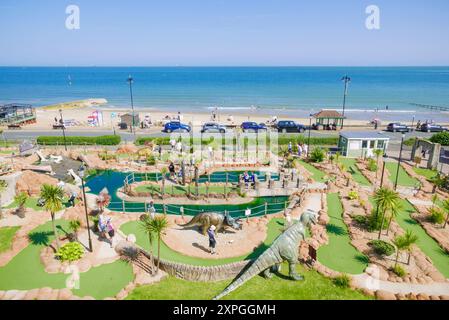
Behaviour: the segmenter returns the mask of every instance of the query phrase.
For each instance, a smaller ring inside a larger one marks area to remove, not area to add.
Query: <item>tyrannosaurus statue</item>
[[[236,289],[256,275],[262,273],[267,277],[272,277],[272,271],[280,271],[280,265],[283,261],[287,261],[289,265],[289,275],[292,280],[301,280],[304,278],[296,272],[296,265],[298,261],[298,248],[301,240],[305,239],[306,228],[312,223],[316,224],[317,214],[314,212],[308,210],[302,214],[300,221],[296,222],[275,239],[272,245],[265,251],[235,280],[221,293],[214,298],[215,301],[225,296]]]

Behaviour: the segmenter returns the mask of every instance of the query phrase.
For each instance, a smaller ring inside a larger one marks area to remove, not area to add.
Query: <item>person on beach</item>
[[[207,231],[209,239],[209,249],[211,254],[215,254],[216,241],[215,234],[216,227],[213,224]]]
[[[156,210],[154,206],[154,202],[155,201],[151,200],[148,206],[147,211],[148,214],[151,219],[154,219],[156,214]]]
[[[183,117],[182,115],[181,112],[178,112],[178,116],[177,117],[180,123],[181,121],[182,123]]]

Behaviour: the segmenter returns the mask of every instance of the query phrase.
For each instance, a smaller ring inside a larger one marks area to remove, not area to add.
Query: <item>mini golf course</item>
[[[350,242],[351,242],[347,227],[343,220],[343,209],[338,193],[332,193],[327,195],[327,203],[328,213],[330,220],[326,227],[329,238],[329,244],[319,247],[317,254],[317,258],[319,262],[333,270],[350,274],[361,274],[366,268],[368,264],[368,258],[357,250]]]
[[[12,244],[13,239],[15,235],[20,228],[21,227],[1,227],[0,230],[0,253],[4,252],[10,249]]]
[[[447,278],[449,279],[449,254],[431,237],[427,233],[421,226],[418,222],[411,217],[411,214],[417,212],[413,206],[410,202],[406,200],[402,200],[403,207],[396,218],[397,223],[405,230],[411,230],[414,234],[418,236],[418,240],[416,244],[432,261],[433,265]]]
[[[274,218],[269,221],[267,228],[267,236],[264,242],[252,253],[238,257],[219,259],[205,259],[188,256],[173,250],[166,245],[162,240],[161,244],[161,259],[181,263],[193,265],[206,266],[222,265],[239,261],[252,259],[256,258],[268,248],[272,243],[282,232],[284,224],[283,219]],[[121,226],[120,230],[127,235],[133,233],[136,237],[136,243],[145,250],[149,250],[149,242],[148,237],[142,229],[138,221],[131,221]],[[153,241],[153,252],[157,253],[157,241]]]
[[[14,257],[8,264],[0,268],[0,290],[29,290],[37,288],[50,287],[54,289],[66,288],[66,281],[71,274],[58,273],[52,274],[45,272],[44,267],[40,260],[40,253],[43,248],[51,243],[54,238],[50,221],[32,230],[30,234],[31,243]],[[132,266],[118,259],[118,261],[92,268],[87,272],[80,274],[80,288],[71,290],[74,294],[82,297],[88,295],[98,299],[102,299],[115,296],[120,290],[133,280]],[[68,230],[68,221],[58,219],[57,224],[60,233],[64,230]]]
[[[347,168],[347,172],[349,172],[352,176],[354,180],[358,183],[363,186],[371,186],[371,184],[365,176],[361,173],[356,164],[356,159],[348,158],[342,158],[338,161],[341,163]]]
[[[430,169],[418,167],[413,167],[413,169],[417,174],[422,176],[429,180],[429,181],[436,177],[438,173],[438,171]]]
[[[400,166],[399,169],[398,185],[400,186],[407,187],[415,187],[419,181],[409,176],[402,166]],[[386,167],[389,172],[389,178],[392,183],[395,183],[398,163],[396,162],[386,162]]]
[[[312,174],[312,176],[311,178],[316,182],[324,183],[326,180],[323,178],[327,175],[325,173],[319,170],[313,166],[306,162],[302,160],[299,161],[299,162],[306,170]]]

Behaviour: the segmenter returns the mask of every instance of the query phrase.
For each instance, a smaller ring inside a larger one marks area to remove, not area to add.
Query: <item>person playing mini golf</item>
[[[216,241],[215,236],[215,232],[216,228],[213,224],[207,231],[209,239],[209,249],[211,254],[215,254]]]

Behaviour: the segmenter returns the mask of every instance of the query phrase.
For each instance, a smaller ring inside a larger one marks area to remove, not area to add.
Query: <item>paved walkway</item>
[[[417,294],[421,293],[429,295],[435,295],[439,296],[444,295],[449,295],[449,281],[429,284],[396,283],[396,282],[385,281],[377,279],[365,273],[359,275],[353,276],[354,286],[361,288],[365,288],[373,291],[380,290],[390,292],[396,294],[405,294],[412,293]]]

